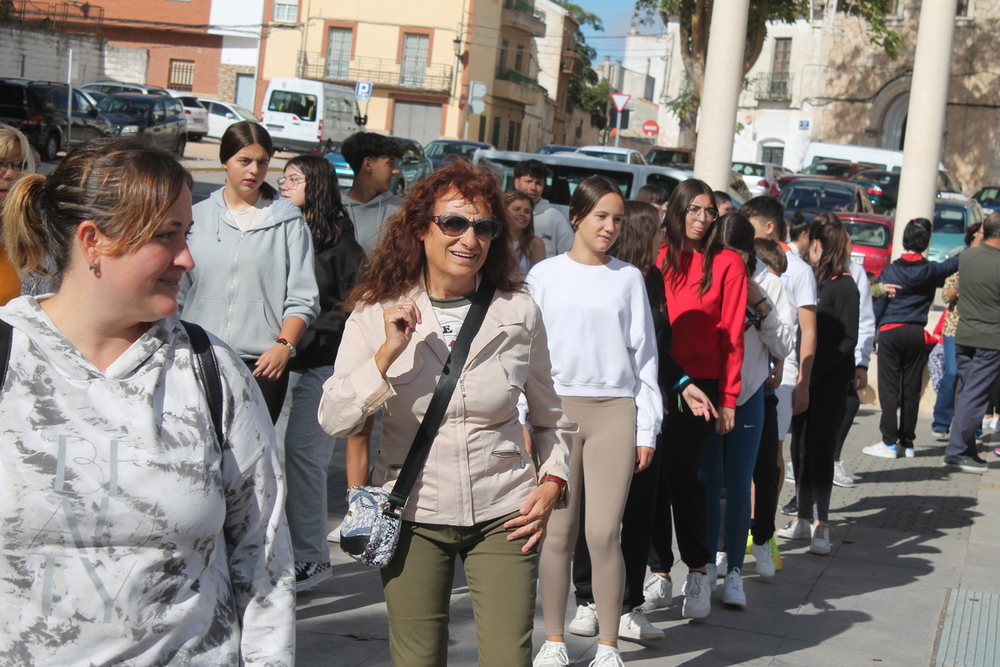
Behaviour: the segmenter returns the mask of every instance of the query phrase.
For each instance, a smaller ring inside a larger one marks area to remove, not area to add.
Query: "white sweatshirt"
[[[547,333],[556,393],[562,396],[587,397],[631,397],[635,399],[637,411],[637,446],[653,447],[662,422],[663,404],[657,381],[657,351],[652,318],[642,274],[636,267],[614,258],[604,265],[583,265],[563,254],[540,262],[533,267],[527,277],[529,291],[540,308]]]
[[[204,390],[197,380],[189,338],[176,318],[158,321],[105,370],[99,372],[56,328],[34,298],[24,296],[0,309],[0,317],[14,327],[8,374],[0,393],[0,541],[0,663],[42,666],[127,664],[131,667],[160,665],[292,667],[294,660],[294,579],[289,535],[283,511],[284,487],[277,460],[274,430],[252,376],[233,351],[212,336],[222,382],[224,447],[217,444]]]
[[[770,311],[761,323],[759,328],[751,326],[744,334],[744,360],[741,370],[741,390],[737,400],[737,405],[743,405],[760,387],[769,375],[769,354],[778,359],[786,358],[794,349],[796,315],[786,294],[781,279],[769,271],[762,261],[758,260],[757,267],[752,279],[757,283],[771,307]]]

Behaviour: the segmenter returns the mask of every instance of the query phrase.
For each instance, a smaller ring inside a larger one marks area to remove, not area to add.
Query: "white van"
[[[838,160],[850,162],[870,164],[877,169],[893,171],[898,171],[902,168],[903,151],[863,146],[849,145],[819,142],[811,142],[807,148],[802,166],[803,168],[815,162],[822,160]]]
[[[346,87],[308,79],[276,77],[270,80],[263,103],[262,122],[270,134],[277,150],[308,151],[316,152],[328,150],[340,145],[347,137],[361,130],[355,119],[360,113],[353,90]]]

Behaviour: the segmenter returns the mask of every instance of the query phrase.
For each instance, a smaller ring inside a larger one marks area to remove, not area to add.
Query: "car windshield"
[[[273,90],[268,105],[268,111],[275,112],[288,113],[307,121],[315,121],[316,117],[317,99],[316,95],[283,90]]]
[[[784,189],[779,198],[786,210],[793,211],[797,210],[818,212],[825,211],[844,211],[853,210],[854,197],[853,191],[847,188],[808,184],[793,184]]]
[[[982,203],[992,205],[1000,202],[1000,188],[991,186],[981,189],[973,198]]]
[[[761,176],[761,177],[765,176],[765,169],[763,164],[737,162],[733,163],[732,171],[740,175]]]
[[[592,150],[580,150],[576,152],[590,156],[625,163],[628,159],[628,153],[615,153]]]
[[[624,194],[630,191],[633,178],[632,172],[626,171],[596,169],[592,167],[581,167],[547,163],[551,173],[547,181],[542,196],[554,204],[568,206],[573,193],[580,183],[588,177],[595,174],[607,177],[618,185]],[[483,163],[495,170],[500,175],[504,191],[513,189],[514,168],[521,161],[491,157],[483,160]]]
[[[690,153],[686,151],[682,151],[662,149],[653,149],[646,157],[647,164],[658,165],[690,164]]]
[[[848,163],[830,163],[818,162],[810,165],[803,169],[801,173],[813,175],[820,175],[836,177],[846,177],[850,172],[852,165]]]
[[[853,244],[886,249],[890,244],[890,237],[888,227],[882,224],[874,222],[858,221],[852,222],[844,220],[843,224],[849,235]]]
[[[245,120],[249,120],[255,122],[260,122],[260,120],[255,114],[243,107],[238,105],[233,105],[232,108],[235,112]]]
[[[885,185],[898,186],[899,177],[899,173],[894,172],[874,171],[863,171],[856,174],[852,180],[865,183],[873,183],[881,185]]]
[[[933,225],[933,233],[959,234],[964,234],[966,227],[967,208],[960,206],[952,206],[940,204],[935,206]]]
[[[441,157],[454,154],[470,157],[480,146],[473,144],[458,143],[438,142],[431,142],[425,148],[425,155],[429,157]]]
[[[153,100],[137,98],[110,96],[102,100],[98,106],[98,110],[103,114],[123,116],[136,119],[145,117],[153,104]]]

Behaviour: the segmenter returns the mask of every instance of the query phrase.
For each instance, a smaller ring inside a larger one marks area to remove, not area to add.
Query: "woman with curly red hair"
[[[399,543],[392,561],[381,572],[389,617],[391,658],[396,665],[439,665],[447,663],[448,611],[456,558],[462,558],[476,620],[480,665],[529,665],[538,567],[536,554],[550,514],[568,483],[569,442],[576,429],[566,420],[554,388],[545,331],[537,306],[513,278],[517,264],[505,234],[509,225],[501,191],[492,171],[457,160],[415,184],[403,206],[385,222],[383,235],[349,301],[354,311],[347,322],[332,378],[325,383],[319,414],[321,424],[331,435],[346,436],[360,432],[369,414],[383,408],[381,446],[370,480],[390,492],[423,418],[444,365],[482,281],[496,286],[483,323],[473,340],[445,416],[403,510]],[[348,484],[366,484],[368,449],[347,445]],[[516,405],[523,394],[528,405],[527,420],[533,429],[533,451],[527,451]]]

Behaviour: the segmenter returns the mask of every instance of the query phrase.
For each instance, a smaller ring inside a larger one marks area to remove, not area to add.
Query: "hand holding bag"
[[[361,564],[383,568],[391,561],[398,543],[402,509],[416,479],[418,472],[424,465],[431,445],[443,420],[445,411],[464,367],[472,340],[479,331],[496,288],[483,279],[472,299],[472,304],[448,358],[425,414],[391,493],[377,486],[354,486],[349,489],[348,510],[341,528],[341,549]]]

